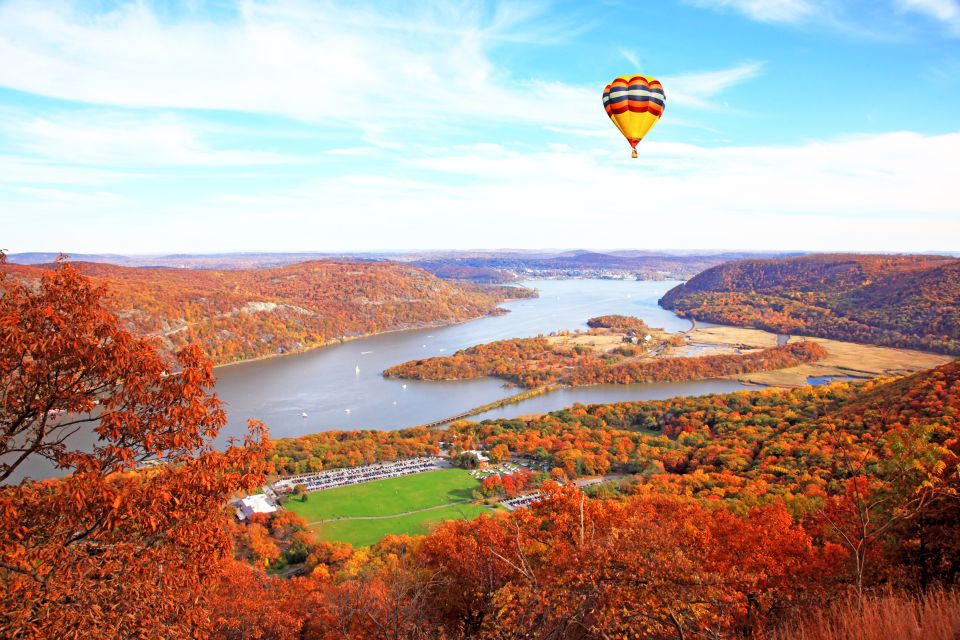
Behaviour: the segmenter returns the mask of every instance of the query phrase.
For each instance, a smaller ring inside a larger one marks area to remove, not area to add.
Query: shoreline
[[[314,345],[300,349],[243,359],[214,365],[214,370],[232,366],[246,364],[268,360],[301,355],[320,349],[361,339],[390,334],[433,328],[441,328],[459,325],[492,316],[494,314],[489,314],[465,319],[450,323],[438,322],[368,333],[336,338]]]
[[[452,322],[439,321],[356,335],[340,337],[300,349],[248,358],[213,365],[214,370],[222,368],[279,358],[301,355],[319,349],[371,337],[409,331],[416,331],[424,329],[451,327],[485,318],[492,317],[506,313],[510,313],[510,309],[503,309],[499,304],[521,300],[526,298],[508,298],[500,302],[489,313],[469,318],[465,318]],[[538,291],[534,288],[517,287],[533,291]],[[499,309],[505,313],[495,313]]]

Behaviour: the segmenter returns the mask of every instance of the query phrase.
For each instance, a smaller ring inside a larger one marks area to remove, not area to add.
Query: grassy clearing
[[[287,502],[285,507],[299,514],[310,523],[334,518],[380,516],[394,515],[472,499],[472,491],[479,486],[479,482],[464,469],[445,469],[310,493],[304,503],[295,498]]]
[[[469,504],[461,504],[378,520],[337,520],[313,526],[312,528],[319,538],[325,540],[346,542],[356,546],[368,546],[376,543],[389,534],[399,534],[418,535],[427,533],[432,525],[445,520],[472,519],[484,513],[492,513],[492,511],[479,505]]]
[[[743,381],[772,386],[792,387],[806,385],[808,376],[850,376],[864,378],[880,376],[901,375],[936,367],[951,361],[952,357],[913,350],[860,344],[819,338],[794,337],[790,340],[809,340],[817,342],[827,349],[829,356],[819,361],[776,371],[748,373],[732,376]],[[760,330],[723,326],[707,328],[700,328],[690,333],[691,341],[725,346],[731,351],[737,346],[742,345],[754,348],[768,348],[778,343],[776,334]]]
[[[918,595],[890,593],[866,596],[861,605],[852,599],[841,599],[825,610],[812,610],[806,618],[795,622],[769,636],[773,640],[793,640],[797,638],[808,640],[830,640],[838,638],[850,640],[953,640],[960,636],[960,591],[935,589],[926,594]]]

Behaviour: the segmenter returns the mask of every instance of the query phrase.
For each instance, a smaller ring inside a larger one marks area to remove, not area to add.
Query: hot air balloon
[[[661,116],[665,107],[665,94],[661,83],[653,78],[641,75],[619,76],[604,88],[603,101],[606,112],[615,125],[628,141],[633,149],[631,156],[637,158],[636,146],[657,122]]]

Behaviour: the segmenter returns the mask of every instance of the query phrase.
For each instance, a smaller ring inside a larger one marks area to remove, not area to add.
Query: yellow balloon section
[[[636,146],[656,123],[662,115],[665,105],[665,94],[661,83],[655,79],[641,75],[619,76],[605,88],[603,95],[603,104],[608,115],[633,148],[632,157],[637,158]]]

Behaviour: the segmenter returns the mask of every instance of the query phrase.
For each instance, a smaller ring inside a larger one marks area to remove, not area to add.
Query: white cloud
[[[885,0],[865,6],[861,3],[841,2],[826,0],[682,0],[688,4],[717,11],[735,11],[756,22],[771,24],[792,25],[814,25],[835,30],[845,34],[870,40],[891,41],[907,41],[921,37],[922,30],[902,20],[902,14],[911,12],[925,15],[943,24],[950,35],[960,35],[960,0]]]
[[[71,207],[92,208],[112,207],[127,202],[122,196],[108,191],[72,191],[63,189],[53,188],[19,187],[16,191],[33,199],[42,205],[66,205]]]
[[[38,159],[32,159],[21,156],[7,156],[0,156],[0,187],[4,182],[12,185],[29,184],[72,185],[103,185],[128,176],[132,174],[113,170],[74,166]]]
[[[676,76],[663,78],[664,85],[669,88],[668,99],[672,102],[689,106],[705,108],[714,108],[708,100],[736,85],[757,77],[761,74],[764,64],[760,62],[751,62],[738,65],[730,68],[713,71],[692,73]]]
[[[490,53],[504,42],[550,42],[572,33],[572,26],[553,23],[533,4],[498,4],[489,16],[471,5],[436,5],[387,16],[360,8],[282,0],[248,0],[239,4],[239,18],[214,23],[192,14],[174,19],[160,19],[146,3],[123,4],[109,12],[91,15],[58,0],[42,5],[15,0],[0,7],[0,85],[35,94],[94,104],[131,108],[219,110],[277,115],[362,133],[369,144],[395,147],[397,129],[432,130],[439,125],[472,130],[484,124],[521,123],[573,127],[605,121],[595,87],[576,86],[543,78],[514,77],[492,64]],[[198,147],[181,123],[156,122],[135,131],[150,145],[179,143],[181,150],[161,149],[157,157],[184,157],[187,163],[243,163],[255,158],[236,153],[215,158]],[[679,104],[703,108],[703,97],[759,74],[759,64],[750,64],[678,79],[667,95]],[[101,142],[110,137],[107,130],[93,136]],[[51,126],[37,122],[34,127],[47,130]]]
[[[566,26],[553,24],[528,5],[500,5],[488,16],[468,6],[456,10],[443,4],[384,16],[356,7],[344,9],[333,4],[249,0],[238,5],[241,13],[236,20],[214,23],[197,16],[163,21],[144,3],[124,4],[109,12],[89,16],[60,1],[43,4],[15,1],[0,6],[0,84],[23,91],[76,101],[130,107],[211,109],[276,114],[313,122],[347,123],[359,127],[371,122],[383,122],[388,112],[391,124],[442,119],[465,121],[478,117],[496,120],[569,122],[583,117],[583,107],[567,98],[577,89],[536,79],[503,77],[490,63],[489,50],[503,42],[549,41],[566,33]],[[560,106],[550,111],[535,108],[547,101]]]
[[[612,153],[608,144],[527,152],[500,145],[472,145],[391,156],[392,165],[373,165],[368,172],[314,179],[292,189],[256,190],[248,197],[234,194],[185,203],[137,203],[147,216],[103,218],[100,225],[114,225],[110,236],[91,233],[88,219],[77,218],[54,231],[1,218],[12,250],[26,247],[76,251],[134,251],[319,250],[436,249],[460,246],[537,248],[542,246],[637,247],[923,251],[960,249],[960,199],[953,168],[960,165],[960,133],[932,136],[906,132],[845,137],[794,146],[735,146],[716,148],[674,143],[642,142],[639,160],[630,160],[627,147]],[[47,215],[58,209],[53,201],[42,210]],[[63,217],[74,209],[62,203]]]
[[[922,14],[941,22],[946,26],[949,32],[955,35],[960,35],[960,1],[956,0],[895,0],[897,7],[902,11]]]
[[[796,23],[804,21],[819,11],[816,4],[807,0],[686,0],[691,4],[716,9],[729,9],[734,10],[756,21],[770,23]]]
[[[155,116],[131,115],[109,111],[67,112],[45,116],[33,116],[8,110],[0,122],[0,132],[8,139],[8,146],[22,153],[59,162],[89,166],[135,167],[166,165],[183,166],[241,166],[278,164],[297,160],[276,153],[235,149],[216,149],[203,140],[204,134],[223,133],[223,128],[184,120],[170,115]]]

